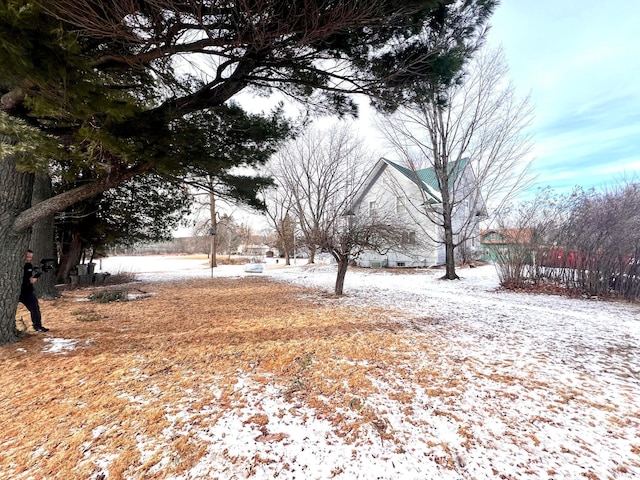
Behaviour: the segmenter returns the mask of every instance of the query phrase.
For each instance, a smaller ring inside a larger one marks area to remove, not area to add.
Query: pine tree
[[[390,110],[425,78],[453,75],[469,50],[465,39],[477,37],[496,1],[443,2],[439,0],[369,0],[346,2],[339,0],[268,0],[264,2],[198,2],[170,0],[95,2],[91,0],[16,0],[0,4],[0,94],[2,150],[0,154],[0,184],[7,197],[0,207],[0,286],[6,298],[0,306],[0,344],[14,339],[10,333],[19,280],[16,268],[8,264],[18,261],[27,242],[28,229],[37,222],[76,203],[92,197],[145,172],[204,165],[210,173],[215,172],[222,158],[202,146],[202,138],[217,138],[218,128],[229,123],[238,109],[228,102],[246,88],[268,94],[276,89],[316,110],[344,115],[357,113],[352,92],[375,96],[377,106]],[[49,173],[51,163],[57,161],[63,171],[81,167],[92,171],[90,181],[31,206],[30,191],[35,172]],[[460,28],[447,43],[431,44],[423,33],[452,15],[460,18]],[[243,130],[233,130],[219,146],[221,152],[253,127],[248,123]],[[200,79],[180,72],[185,61],[202,66]],[[20,155],[8,144],[19,144],[29,155]],[[238,194],[244,194],[247,182],[236,182]],[[223,165],[219,170],[235,182]],[[38,136],[38,142],[29,143],[29,138]]]

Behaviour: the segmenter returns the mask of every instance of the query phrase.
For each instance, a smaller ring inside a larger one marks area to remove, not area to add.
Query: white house
[[[445,264],[444,230],[439,224],[442,198],[437,179],[433,168],[414,170],[399,165],[382,157],[376,164],[356,193],[352,209],[353,214],[390,225],[397,225],[402,232],[401,241],[384,253],[365,251],[357,260],[358,265],[366,267],[425,267]],[[485,210],[470,161],[466,158],[451,164],[450,191],[454,203],[453,220],[454,241],[464,238],[468,239],[456,250],[470,253],[479,249],[479,221]]]

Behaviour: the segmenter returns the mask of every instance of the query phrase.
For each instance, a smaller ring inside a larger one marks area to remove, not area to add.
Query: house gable
[[[374,185],[378,182],[388,165],[382,157],[372,169],[356,192],[351,210],[354,211],[362,202],[365,196],[370,192]]]
[[[434,168],[431,167],[414,171],[389,160],[381,157],[358,190],[354,198],[354,206],[359,205],[377,182],[387,168],[391,168],[396,171],[409,180],[425,193],[428,201],[434,204],[441,203],[441,196]],[[455,183],[463,178],[467,166],[469,162],[468,158],[464,158],[451,164],[450,175],[450,180]]]

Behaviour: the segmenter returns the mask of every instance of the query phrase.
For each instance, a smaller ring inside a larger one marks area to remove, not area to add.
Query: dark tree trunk
[[[30,230],[15,231],[14,223],[18,214],[29,208],[31,201],[34,175],[17,171],[13,158],[0,158],[0,344],[4,344],[17,341],[18,337],[15,321],[24,263],[24,256],[30,240]]]
[[[443,183],[446,187],[442,189],[443,226],[444,230],[445,252],[445,275],[441,278],[449,280],[454,280],[459,279],[455,269],[455,247],[453,233],[453,225],[452,210],[453,206],[451,203],[450,194],[448,190],[449,181],[447,177]]]
[[[449,280],[454,280],[459,279],[455,269],[455,254],[453,236],[450,227],[448,230],[445,225],[445,275],[441,278]]]
[[[38,265],[42,259],[56,259],[57,265],[57,258],[54,237],[54,219],[53,214],[34,224],[32,229],[31,242],[31,248],[34,252],[34,265]],[[55,287],[56,281],[55,271],[50,271],[41,276],[35,284],[36,295],[40,298],[51,299],[61,296]],[[32,200],[32,205],[39,203],[51,197],[52,191],[51,180],[48,176],[42,175],[35,175]]]
[[[71,270],[79,264],[82,256],[83,244],[81,240],[81,236],[79,232],[74,232],[70,243],[66,249],[63,244],[63,254],[60,259],[60,264],[57,276],[57,282],[64,283],[68,280]]]
[[[338,262],[338,268],[335,286],[335,290],[334,291],[335,295],[342,295],[343,293],[344,282],[347,271],[349,264],[349,255],[340,255]]]

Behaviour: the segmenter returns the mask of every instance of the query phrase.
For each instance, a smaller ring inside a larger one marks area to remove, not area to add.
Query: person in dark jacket
[[[31,262],[33,258],[33,251],[27,250],[25,257],[25,261],[20,295],[19,300],[29,310],[34,330],[42,332],[50,331],[49,329],[44,327],[41,322],[41,315],[38,300],[35,294],[34,285],[37,280],[37,276],[34,276],[34,269]]]

